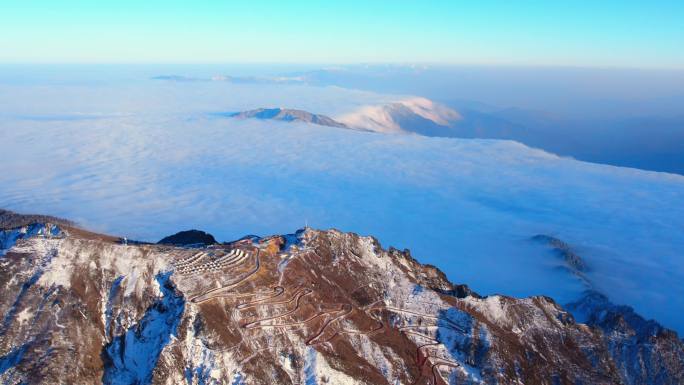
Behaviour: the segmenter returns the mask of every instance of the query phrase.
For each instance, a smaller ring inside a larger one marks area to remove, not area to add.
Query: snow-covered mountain
[[[346,128],[390,134],[418,134],[426,136],[438,136],[451,137],[458,136],[458,132],[454,130],[454,124],[461,119],[461,114],[443,105],[421,97],[410,97],[393,102],[361,106],[352,112],[342,114],[334,118],[328,116],[297,109],[287,108],[262,108],[232,113],[220,113],[216,115],[242,119],[250,118],[266,120],[276,120],[290,122],[300,122],[333,127]]]
[[[305,229],[286,236],[248,237],[236,242],[195,247],[135,243],[75,228],[67,222],[26,224],[27,220],[14,216],[15,220],[3,222],[4,252],[0,258],[0,310],[4,315],[0,329],[0,382],[10,384],[68,383],[73,384],[389,384],[680,384],[684,379],[684,343],[674,333],[595,293],[572,305],[581,320],[548,297],[513,298],[501,295],[482,297],[465,286],[452,284],[439,269],[416,261],[407,250],[383,249],[376,239],[338,231]],[[569,255],[569,246],[552,238],[536,237]]]
[[[353,112],[335,118],[349,127],[360,128],[383,133],[414,133],[429,136],[454,136],[448,134],[453,124],[461,118],[458,112],[425,98],[413,97],[386,104],[364,106]]]

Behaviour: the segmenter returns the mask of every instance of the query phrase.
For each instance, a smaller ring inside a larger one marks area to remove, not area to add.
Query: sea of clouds
[[[383,245],[409,249],[421,262],[436,264],[455,282],[466,283],[483,294],[502,293],[517,296],[544,294],[564,303],[576,298],[584,287],[561,267],[561,260],[529,239],[536,234],[549,234],[572,244],[589,265],[589,278],[615,302],[634,306],[640,312],[682,332],[684,324],[684,296],[684,177],[581,162],[547,153],[510,141],[431,138],[412,135],[389,135],[302,124],[253,120],[233,120],[215,114],[264,107],[289,107],[335,116],[366,106],[397,100],[397,96],[323,86],[154,81],[149,79],[126,83],[44,84],[0,84],[0,207],[20,211],[68,217],[91,229],[151,242],[180,230],[196,228],[210,232],[221,240],[232,240],[247,234],[265,235],[291,232],[304,226],[339,229],[377,237]]]

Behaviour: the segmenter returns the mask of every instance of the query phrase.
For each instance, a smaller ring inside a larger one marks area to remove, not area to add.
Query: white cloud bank
[[[110,88],[93,87],[34,89],[4,87],[0,93],[0,143],[0,206],[15,210],[65,216],[97,230],[153,241],[182,229],[197,228],[211,232],[220,240],[231,240],[249,233],[264,234],[290,232],[307,223],[318,228],[333,227],[377,236],[385,246],[408,248],[422,261],[440,266],[453,281],[466,283],[485,294],[498,292],[516,295],[547,294],[566,302],[578,294],[582,287],[558,267],[559,261],[527,239],[538,233],[551,234],[575,245],[590,267],[589,277],[616,302],[633,305],[640,312],[684,332],[684,316],[673,309],[684,309],[684,177],[585,163],[559,157],[509,141],[467,140],[367,133],[318,126],[262,121],[241,121],[207,117],[205,112],[239,110],[276,103],[335,116],[366,105],[397,101],[392,97],[331,88],[265,88],[197,83]],[[50,114],[65,117],[72,113],[88,114],[89,119],[49,119]],[[46,117],[41,120],[26,120],[26,115]]]

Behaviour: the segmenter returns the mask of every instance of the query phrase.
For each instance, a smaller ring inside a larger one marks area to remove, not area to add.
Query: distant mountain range
[[[295,76],[291,77],[287,76],[277,77],[279,76],[269,77],[245,76],[216,75],[209,78],[203,77],[195,77],[179,75],[158,75],[151,78],[152,80],[156,80],[176,82],[222,82],[238,84],[301,84],[305,83],[305,78]]]
[[[684,153],[680,150],[684,139],[684,117],[665,119],[627,119],[617,122],[568,121],[548,113],[511,108],[499,109],[477,106],[452,108],[425,98],[415,97],[384,104],[364,106],[354,111],[334,117],[288,108],[264,108],[220,115],[241,118],[253,118],[303,122],[320,125],[391,134],[413,134],[435,137],[475,138],[513,140],[563,156],[571,156],[581,160],[684,174]]]
[[[447,107],[423,98],[410,98],[386,104],[379,105],[365,106],[353,112],[335,118],[302,110],[286,108],[260,108],[246,111],[230,113],[222,113],[218,115],[241,119],[250,119],[275,120],[289,122],[301,122],[325,126],[393,134],[417,134],[427,136],[442,136],[453,137],[458,135],[453,126],[462,118],[459,113]]]
[[[387,133],[412,133],[427,136],[513,140],[563,156],[568,156],[585,161],[675,173],[684,175],[684,118],[681,114],[666,116],[633,116],[602,118],[586,116],[580,111],[571,118],[541,111],[517,108],[502,108],[467,100],[438,99],[443,103],[438,103],[422,97],[406,99],[379,105],[366,106],[342,116],[331,117],[331,119],[350,128]],[[323,70],[295,73],[266,77],[220,75],[209,78],[196,78],[173,75],[156,76],[152,79],[179,82],[217,81],[238,84],[282,84],[345,87],[349,88],[374,89],[367,84],[375,84],[376,78],[342,68],[331,68]],[[383,70],[390,70],[397,78],[424,70],[420,68],[390,67]],[[400,89],[389,88],[385,91],[399,92]],[[436,115],[429,114],[437,111],[442,111]]]

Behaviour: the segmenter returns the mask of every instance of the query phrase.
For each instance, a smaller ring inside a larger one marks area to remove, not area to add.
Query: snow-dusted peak
[[[461,118],[459,113],[445,106],[422,97],[411,97],[384,104],[363,106],[355,111],[337,117],[338,121],[350,127],[385,133],[405,133],[428,134],[433,130],[446,129]]]

